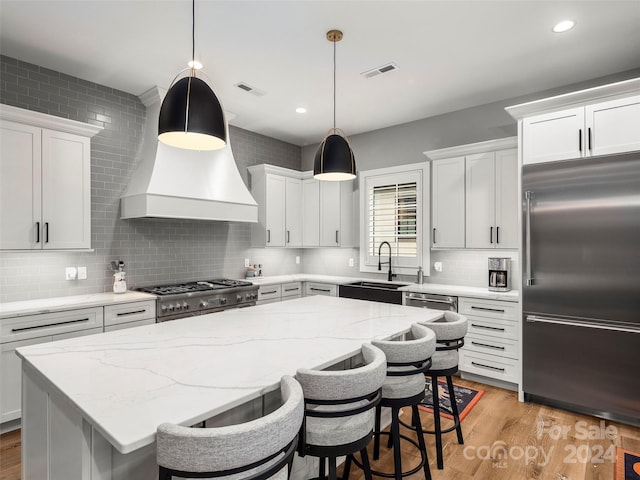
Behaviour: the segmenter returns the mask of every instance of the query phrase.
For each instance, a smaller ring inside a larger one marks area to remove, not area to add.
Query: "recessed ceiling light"
[[[300,107],[299,107],[295,109],[296,113],[302,114],[307,112],[306,108]]]
[[[187,64],[189,68],[193,68],[194,69],[199,70],[203,68],[203,65],[199,62],[195,60],[191,60]]]
[[[558,33],[566,32],[567,31],[571,29],[575,26],[575,22],[571,20],[563,20],[555,25],[553,28],[553,32]]]

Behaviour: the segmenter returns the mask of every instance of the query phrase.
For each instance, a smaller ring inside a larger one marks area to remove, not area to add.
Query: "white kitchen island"
[[[278,390],[281,375],[294,375],[298,368],[326,368],[359,353],[361,344],[375,338],[386,339],[407,332],[413,322],[441,319],[442,311],[332,297],[314,296],[284,302],[239,309],[18,349],[23,365],[23,406],[22,455],[24,480],[67,480],[71,479],[112,480],[144,480],[157,478],[155,459],[155,427],[164,422],[193,425]]]

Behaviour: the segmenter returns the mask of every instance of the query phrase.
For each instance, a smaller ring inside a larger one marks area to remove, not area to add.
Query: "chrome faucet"
[[[378,257],[379,256],[378,270],[381,271],[381,267],[384,263],[389,265],[388,276],[387,280],[392,282],[392,278],[396,276],[397,275],[392,273],[392,267],[391,262],[392,252],[391,245],[386,240],[379,245]],[[381,252],[382,246],[386,243],[389,249],[389,260],[386,262],[381,262]]]

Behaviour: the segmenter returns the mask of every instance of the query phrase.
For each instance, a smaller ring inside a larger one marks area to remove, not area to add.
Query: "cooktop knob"
[[[221,305],[225,305],[227,303],[227,299],[226,297],[222,297],[221,299],[220,297],[220,303]]]
[[[236,297],[236,301],[239,302],[241,302],[243,299],[242,295],[238,294]]]
[[[161,312],[164,313],[168,310],[167,306],[166,305],[162,305],[161,308]]]
[[[206,308],[208,306],[208,302],[205,300],[201,300],[199,305],[201,309],[202,308]]]
[[[185,310],[189,309],[189,304],[187,302],[183,302],[182,307],[183,310]]]

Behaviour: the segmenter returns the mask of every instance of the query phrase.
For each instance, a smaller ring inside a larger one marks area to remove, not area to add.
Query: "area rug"
[[[477,390],[464,386],[458,385],[454,383],[455,400],[458,408],[460,419],[464,419],[484,394],[484,390]],[[440,399],[439,403],[445,410],[451,411],[451,401],[448,390],[446,380],[438,380],[438,395]],[[432,404],[433,406],[433,395],[431,389],[431,382],[428,378],[425,393],[425,398],[419,406],[419,408],[433,413]],[[445,411],[441,410],[441,416],[446,418],[453,419],[452,415]]]
[[[640,453],[633,452],[616,446],[616,448],[615,480],[640,480]]]

